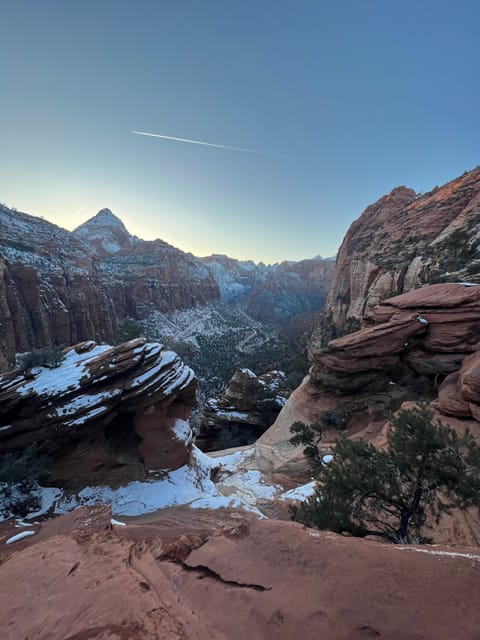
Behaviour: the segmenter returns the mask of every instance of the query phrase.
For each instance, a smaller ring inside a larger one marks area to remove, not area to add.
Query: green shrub
[[[44,367],[52,369],[59,367],[65,357],[63,347],[56,345],[50,345],[39,349],[33,349],[32,351],[22,355],[19,359],[19,364],[21,368],[25,370],[35,367]]]
[[[341,327],[337,331],[337,337],[341,337],[355,332],[361,330],[361,323],[359,319],[353,316],[349,316],[345,321]]]
[[[322,432],[317,429],[292,426],[293,437],[290,442],[306,444],[305,454],[315,466],[319,485],[314,496],[291,510],[292,518],[308,526],[339,532],[348,532],[356,536],[377,535],[395,543],[426,542],[422,529],[427,521],[438,523],[444,513],[450,513],[452,508],[480,507],[480,449],[468,431],[461,438],[449,427],[434,421],[432,412],[425,405],[421,404],[409,410],[403,410],[390,419],[391,425],[385,450],[379,450],[361,440],[339,439],[333,451],[333,459],[328,465],[322,464],[319,448]]]

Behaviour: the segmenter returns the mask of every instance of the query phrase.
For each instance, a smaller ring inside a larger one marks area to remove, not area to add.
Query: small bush
[[[57,345],[51,345],[38,349],[34,349],[30,352],[22,355],[19,359],[20,367],[25,370],[35,367],[45,367],[51,369],[59,367],[65,356],[62,346]]]
[[[295,446],[304,445],[304,455],[314,468],[321,467],[322,463],[322,457],[319,446],[324,436],[326,428],[321,421],[308,425],[300,421],[295,421],[290,427],[290,432],[295,435],[290,439],[290,443]]]
[[[322,464],[319,447],[322,433],[315,425],[308,426],[295,422],[290,431],[295,434],[289,441],[293,444],[306,444],[304,454],[312,464],[319,483],[315,495],[290,510],[292,518],[306,525],[339,533],[348,532],[357,536],[376,535],[396,543],[427,542],[423,530],[427,522],[438,524],[443,514],[450,514],[453,508],[464,510],[473,507],[480,508],[480,448],[468,431],[462,436],[437,420],[424,403],[410,409],[400,410],[397,415],[391,416],[386,449],[379,450],[362,440],[339,439],[332,451],[333,459],[328,465]]]
[[[336,410],[338,411],[327,411],[323,413],[320,417],[320,422],[326,427],[331,427],[337,430],[342,431],[347,427],[349,415],[345,412]]]

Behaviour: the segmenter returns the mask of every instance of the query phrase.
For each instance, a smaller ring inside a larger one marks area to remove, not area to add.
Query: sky
[[[0,0],[3,32],[0,41],[0,201],[71,230],[103,208],[110,208],[134,234],[145,239],[159,238],[198,256],[216,253],[267,262],[335,254],[348,227],[368,205],[401,183],[425,192],[480,164],[480,37],[480,3],[476,0],[329,0],[94,0]],[[134,130],[251,150],[255,153],[132,134]]]

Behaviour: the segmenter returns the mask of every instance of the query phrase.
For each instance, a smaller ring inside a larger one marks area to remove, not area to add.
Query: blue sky
[[[334,2],[298,0],[186,1],[20,0],[2,3],[2,36],[0,40],[0,201],[71,229],[104,207],[111,208],[134,234],[149,239],[158,237],[197,255],[220,253],[269,262],[335,253],[348,227],[368,204],[401,183],[425,192],[479,164],[480,42],[480,4],[476,0],[434,1],[347,0]],[[253,154],[133,135],[132,129],[263,151]]]

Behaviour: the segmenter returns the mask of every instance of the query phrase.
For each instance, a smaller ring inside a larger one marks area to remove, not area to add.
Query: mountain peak
[[[114,224],[125,228],[123,223],[120,218],[115,215],[109,208],[104,208],[99,210],[97,214],[88,220],[80,226],[91,223],[105,225],[110,225]]]
[[[72,233],[93,245],[101,257],[105,257],[116,253],[126,246],[134,244],[136,238],[130,234],[121,220],[107,208],[103,208],[97,214],[80,225]]]

